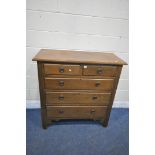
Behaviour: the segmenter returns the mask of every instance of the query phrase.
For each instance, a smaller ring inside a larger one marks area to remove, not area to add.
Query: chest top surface
[[[118,57],[114,54],[113,53],[99,52],[94,52],[78,51],[60,50],[59,50],[41,49],[32,60],[35,61],[47,62],[51,62],[70,63],[91,64],[104,64],[121,65],[126,65],[127,63]]]

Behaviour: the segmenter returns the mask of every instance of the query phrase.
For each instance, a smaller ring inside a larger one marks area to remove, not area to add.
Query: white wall
[[[38,52],[40,48],[61,49],[83,50],[86,51],[112,51],[127,62],[128,62],[128,51],[129,53],[128,44],[128,0],[27,0],[27,55],[27,61],[26,59],[27,67],[27,91],[26,89],[27,97],[27,104],[36,103],[38,107],[39,94],[36,63],[32,61],[32,57]],[[115,106],[128,106],[128,102],[129,98],[128,93],[129,88],[128,77],[128,66],[125,66],[123,69],[115,99]]]

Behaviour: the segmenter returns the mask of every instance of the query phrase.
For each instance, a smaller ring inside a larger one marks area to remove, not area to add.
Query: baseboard
[[[31,109],[40,108],[40,101],[38,100],[26,100],[26,107],[27,109]],[[129,108],[129,101],[115,101],[113,105],[113,108]]]
[[[129,101],[114,101],[113,108],[129,108]]]

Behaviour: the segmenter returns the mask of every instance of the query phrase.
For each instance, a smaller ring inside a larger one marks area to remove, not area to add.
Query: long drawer
[[[50,118],[70,118],[85,119],[94,118],[98,119],[101,118],[105,118],[107,110],[107,107],[103,106],[60,106],[62,107],[58,106],[54,106],[50,107],[47,107],[47,117]]]
[[[111,93],[98,93],[92,92],[94,93],[82,92],[46,92],[46,104],[49,105],[61,105],[59,106],[66,105],[72,105],[70,104],[77,105],[109,105],[110,100],[111,96]]]
[[[91,90],[89,89],[98,90],[112,90],[114,85],[114,78],[106,79],[94,79],[78,78],[54,78],[46,77],[45,80],[45,89],[62,90]]]

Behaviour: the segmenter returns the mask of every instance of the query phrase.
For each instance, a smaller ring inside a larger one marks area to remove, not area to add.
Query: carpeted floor
[[[57,122],[56,124],[49,127],[45,130],[41,128],[41,124],[40,111],[39,109],[32,109],[27,110],[27,155],[129,155],[129,144],[128,139],[129,133],[129,125],[128,124],[129,120],[128,118],[129,114],[129,110],[125,108],[121,109],[117,108],[113,108],[110,119],[109,125],[107,128],[103,128],[98,122],[88,121],[65,121]]]

